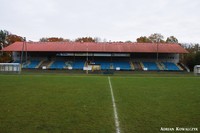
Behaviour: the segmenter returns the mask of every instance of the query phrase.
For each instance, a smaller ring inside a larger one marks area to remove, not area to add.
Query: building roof
[[[149,43],[113,43],[115,42],[109,43],[96,43],[88,42],[90,43],[84,42],[36,42],[26,42],[26,47],[24,47],[24,51],[32,52],[97,52],[106,53],[115,52],[120,53],[118,52],[125,53],[157,53],[158,50],[158,53],[188,53],[185,49],[178,44],[171,44],[161,43],[157,44]],[[3,51],[9,51],[14,52],[18,51],[23,51],[23,42],[16,42],[4,48]]]

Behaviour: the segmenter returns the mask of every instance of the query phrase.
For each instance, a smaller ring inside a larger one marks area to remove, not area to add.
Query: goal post
[[[21,64],[19,63],[0,63],[0,72],[3,73],[21,73]]]
[[[200,75],[200,65],[195,65],[194,68],[194,74],[196,75]]]

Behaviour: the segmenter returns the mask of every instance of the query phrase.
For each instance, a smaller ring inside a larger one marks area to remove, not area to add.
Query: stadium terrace
[[[182,55],[188,53],[185,49],[178,44],[166,44],[159,43],[155,44],[151,43],[118,43],[110,42],[106,43],[78,42],[16,42],[4,48],[3,51],[12,52],[13,63],[23,63],[23,68],[32,69],[69,69],[82,70],[86,69],[91,70],[124,70],[129,71],[133,70],[156,71],[182,71],[187,69],[181,61]]]

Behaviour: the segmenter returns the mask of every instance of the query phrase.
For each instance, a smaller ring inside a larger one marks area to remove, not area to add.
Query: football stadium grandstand
[[[160,43],[155,44],[151,43],[123,43],[109,42],[105,43],[83,42],[16,42],[5,48],[4,47],[3,51],[12,52],[12,63],[22,63],[22,68],[27,69],[58,69],[81,70],[118,70],[131,71],[135,70],[148,71],[183,71],[188,69],[185,66],[181,61],[182,54],[186,54],[188,52],[178,44],[164,44]]]

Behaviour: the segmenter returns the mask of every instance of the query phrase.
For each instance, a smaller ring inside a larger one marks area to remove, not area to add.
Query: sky
[[[141,36],[148,36],[154,33],[160,33],[166,38],[170,36],[174,36],[182,43],[200,43],[200,0],[0,0],[0,29],[10,31],[10,32],[27,38],[27,40],[38,41],[43,37],[61,37],[73,40],[79,37],[99,37],[103,40],[120,41],[136,41],[137,38]]]

